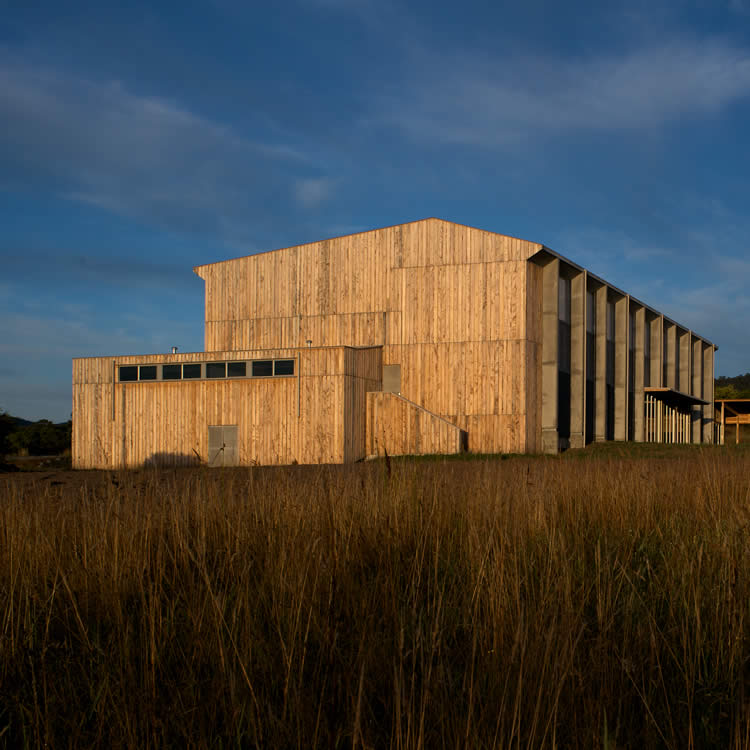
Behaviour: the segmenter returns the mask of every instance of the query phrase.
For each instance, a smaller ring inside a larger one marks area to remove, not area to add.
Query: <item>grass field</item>
[[[25,472],[0,478],[0,743],[9,747],[514,748],[750,748],[750,453],[746,448],[654,447],[613,444],[554,458],[527,457],[375,462],[353,466],[121,472]]]

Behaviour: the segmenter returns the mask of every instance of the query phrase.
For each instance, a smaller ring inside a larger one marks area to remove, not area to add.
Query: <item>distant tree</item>
[[[737,389],[732,385],[715,385],[714,396],[717,399],[730,399],[739,398]]]
[[[5,438],[5,452],[20,455],[57,455],[70,450],[72,421],[56,424],[48,420],[42,420],[26,425],[19,425],[11,418],[12,428]]]
[[[2,410],[0,410],[0,460],[10,449],[8,443],[8,438],[15,428],[15,423],[12,417]]]
[[[738,398],[750,398],[750,372],[743,375],[738,375],[733,377],[721,376],[715,379],[715,398],[722,398],[727,399]]]

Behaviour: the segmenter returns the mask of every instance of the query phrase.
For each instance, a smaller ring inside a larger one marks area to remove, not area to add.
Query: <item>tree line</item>
[[[34,422],[30,422],[0,411],[0,456],[7,455],[59,455],[71,450],[72,420],[58,424],[45,419]]]
[[[733,377],[721,376],[715,379],[715,389],[714,394],[716,399],[731,399],[750,398],[750,372],[743,375],[738,375]]]

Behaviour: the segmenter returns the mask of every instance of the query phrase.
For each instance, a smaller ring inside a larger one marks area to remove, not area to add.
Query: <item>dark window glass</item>
[[[188,379],[201,378],[201,364],[183,364],[183,378]]]
[[[586,432],[585,439],[587,444],[591,443],[594,439],[595,422],[596,406],[595,401],[596,397],[595,382],[591,380],[586,380],[586,409],[585,426]]]
[[[252,377],[273,376],[273,360],[258,360],[252,362]]]
[[[596,331],[595,308],[595,298],[593,292],[587,292],[587,332],[592,334]]]
[[[283,375],[294,375],[294,362],[293,358],[288,360],[276,360],[274,363],[274,375],[278,376]]]
[[[614,440],[614,426],[615,404],[615,390],[613,385],[607,384],[606,387],[606,426],[605,430],[606,436],[606,440]]]
[[[570,416],[571,378],[570,373],[559,369],[558,374],[558,432],[560,437],[565,438],[570,438]]]
[[[155,364],[150,366],[140,366],[139,371],[139,380],[156,380],[157,376],[157,368]]]
[[[179,364],[167,364],[162,366],[162,379],[167,380],[174,380],[181,379],[182,366]]]
[[[246,377],[246,362],[227,362],[227,373],[228,377]]]
[[[631,311],[629,315],[629,350],[635,350],[636,326],[635,313]]]
[[[558,354],[559,370],[565,372],[570,373],[571,369],[571,328],[570,324],[560,320],[558,324]]]
[[[222,378],[226,377],[226,362],[211,362],[206,364],[206,378]]]
[[[559,280],[558,289],[558,314],[559,320],[570,323],[571,319],[571,280],[566,278],[561,277]]]
[[[119,366],[119,382],[130,382],[138,380],[138,366]]]

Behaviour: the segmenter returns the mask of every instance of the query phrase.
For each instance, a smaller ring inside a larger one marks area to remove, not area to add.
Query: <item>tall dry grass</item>
[[[136,747],[653,748],[750,748],[750,532],[749,461],[743,454],[705,449],[660,458],[524,459],[463,462],[394,462],[390,476],[383,464],[337,467],[67,475],[62,484],[0,479],[0,742],[10,747]]]

